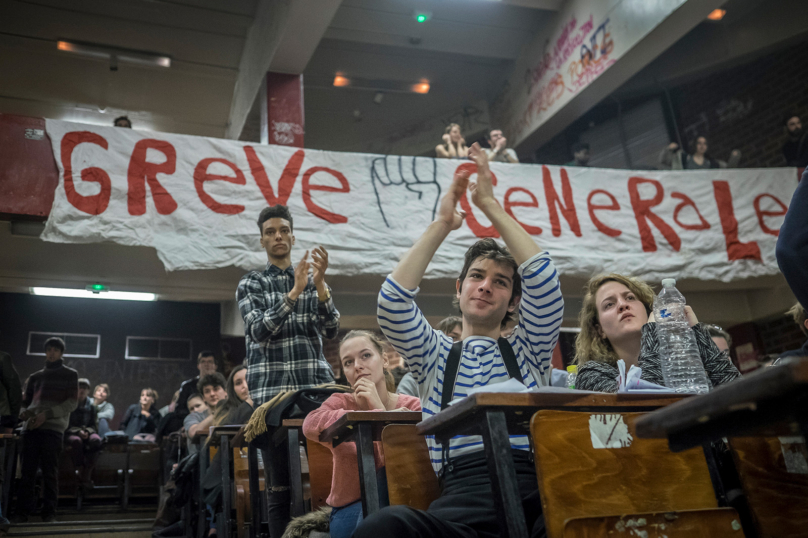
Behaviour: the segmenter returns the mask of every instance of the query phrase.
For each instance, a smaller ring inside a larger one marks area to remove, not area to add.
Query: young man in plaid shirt
[[[339,327],[339,314],[334,305],[330,289],[323,280],[328,264],[328,253],[320,246],[311,251],[311,262],[308,250],[294,268],[291,262],[291,249],[295,242],[292,217],[287,207],[276,205],[263,210],[258,219],[262,247],[267,251],[268,263],[264,271],[251,271],[240,280],[236,296],[245,325],[247,378],[250,395],[256,406],[262,405],[281,392],[307,388],[334,381],[333,373],[322,352],[322,338],[336,338]],[[278,450],[270,449],[263,460],[268,463],[271,487],[269,506],[271,538],[280,538],[289,520],[290,493],[289,489],[288,456],[285,446]]]

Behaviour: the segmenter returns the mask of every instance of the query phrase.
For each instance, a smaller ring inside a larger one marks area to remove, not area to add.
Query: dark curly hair
[[[261,211],[257,221],[259,231],[263,236],[263,224],[268,220],[272,218],[281,218],[289,221],[290,229],[293,233],[293,218],[287,206],[283,205],[273,205],[275,206],[268,207]]]
[[[500,264],[508,266],[513,270],[511,303],[517,297],[521,297],[521,279],[517,272],[518,266],[515,260],[506,247],[501,246],[493,238],[485,238],[478,241],[467,250],[463,267],[460,275],[458,278],[462,289],[462,285],[473,262],[479,259],[490,259]],[[501,322],[502,327],[506,326],[508,322],[516,319],[516,314],[508,311]],[[462,310],[460,310],[459,300],[456,296],[452,302],[458,309],[462,316]]]

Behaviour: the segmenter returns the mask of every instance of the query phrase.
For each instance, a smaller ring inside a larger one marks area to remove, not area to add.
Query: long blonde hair
[[[347,340],[357,337],[364,337],[369,340],[382,358],[383,360],[385,354],[384,349],[385,342],[374,332],[367,330],[351,330],[341,339],[339,346],[340,348]],[[391,393],[395,393],[396,389],[395,381],[391,373],[385,368],[383,368],[384,376],[387,390]]]
[[[617,282],[626,286],[644,305],[647,315],[651,313],[655,295],[651,287],[643,281],[632,277],[613,273],[596,276],[590,279],[584,288],[585,294],[579,316],[579,325],[581,330],[576,339],[575,346],[575,363],[580,366],[589,361],[597,361],[615,365],[619,358],[608,340],[600,335],[600,326],[596,301],[596,295],[599,288],[608,282]]]

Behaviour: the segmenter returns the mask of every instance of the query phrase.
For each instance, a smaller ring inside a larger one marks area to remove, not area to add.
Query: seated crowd
[[[14,427],[16,415],[22,419],[22,470],[15,517],[25,522],[35,508],[34,485],[38,468],[44,477],[42,521],[53,521],[56,507],[58,455],[67,445],[82,488],[92,492],[92,469],[105,442],[124,437],[131,443],[179,443],[167,460],[178,485],[187,460],[208,452],[205,440],[213,426],[248,424],[262,407],[267,428],[280,425],[272,415],[296,408],[291,394],[317,388],[326,396],[302,421],[302,432],[312,443],[320,443],[321,434],[349,411],[421,411],[424,418],[438,414],[454,399],[465,397],[470,389],[497,384],[512,379],[530,389],[554,385],[553,353],[558,341],[564,308],[558,273],[549,254],[494,200],[489,160],[513,161],[501,131],[491,131],[492,152],[465,142],[454,124],[437,150],[451,157],[467,157],[477,164],[477,182],[470,184],[468,171],[459,171],[440,202],[436,217],[385,280],[378,295],[378,332],[354,329],[343,336],[338,348],[339,365],[332,370],[324,356],[322,339],[337,337],[340,317],[325,278],[329,254],[320,246],[292,266],[293,218],[286,206],[266,208],[257,219],[261,243],[267,254],[267,267],[242,277],[236,295],[245,326],[247,358],[224,377],[212,352],[202,351],[196,359],[199,375],[182,383],[167,408],[157,410],[158,392],[143,387],[138,402],[128,407],[116,430],[108,383],[98,384],[90,397],[91,382],[64,364],[65,343],[57,337],[45,342],[46,366],[27,379],[21,402],[12,397],[14,387],[5,381],[17,373],[2,360],[6,397],[0,404],[4,428]],[[425,511],[404,505],[388,506],[385,458],[380,441],[373,444],[373,452],[381,509],[364,518],[356,443],[326,444],[333,460],[328,519],[329,532],[333,538],[393,536],[495,537],[501,532],[488,467],[479,436],[457,435],[444,446],[431,436],[425,439],[429,460],[440,481],[440,494]],[[652,309],[654,293],[649,284],[628,275],[609,273],[591,278],[585,287],[573,362],[578,366],[575,389],[614,393],[618,391],[619,365],[641,368],[641,379],[664,386],[657,324]],[[469,247],[457,280],[455,303],[461,316],[446,318],[433,328],[417,305],[418,288],[436,251],[465,218],[457,205],[466,192],[500,235],[505,245],[484,238]],[[266,522],[271,538],[281,538],[291,519],[290,470],[288,448],[255,437],[265,478]],[[711,387],[732,383],[741,376],[729,356],[731,338],[725,330],[700,323],[690,307],[685,312]],[[531,536],[544,536],[544,520],[529,435],[510,435],[510,451]],[[208,513],[207,535],[215,535],[223,508],[222,457],[217,452],[199,483],[197,511]],[[705,142],[692,157],[673,154],[673,167],[708,167]],[[808,337],[805,309],[798,305],[791,311],[796,322]],[[178,521],[172,528],[182,530],[190,521]],[[806,356],[807,346],[788,355]],[[349,387],[334,386],[335,376]]]

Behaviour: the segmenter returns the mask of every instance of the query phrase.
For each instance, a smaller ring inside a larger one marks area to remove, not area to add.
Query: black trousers
[[[291,520],[291,500],[288,447],[286,442],[276,446],[270,440],[269,447],[262,451],[265,473],[265,479],[270,485],[268,489],[268,518],[270,538],[281,538]]]
[[[35,509],[34,488],[37,468],[41,468],[44,483],[42,516],[55,514],[58,497],[58,474],[59,456],[62,450],[63,434],[57,432],[37,429],[26,431],[22,437],[21,468],[21,479],[18,494],[19,507],[17,512],[22,515],[28,515]]]
[[[365,519],[357,528],[353,535],[354,538],[431,538],[435,537],[452,538],[498,538],[503,523],[498,521],[484,451],[452,458],[444,469],[441,496],[432,503],[426,512],[406,506],[393,506],[385,508]],[[532,529],[531,538],[545,537],[545,531],[535,469],[527,452],[514,450],[513,457],[528,528]]]

